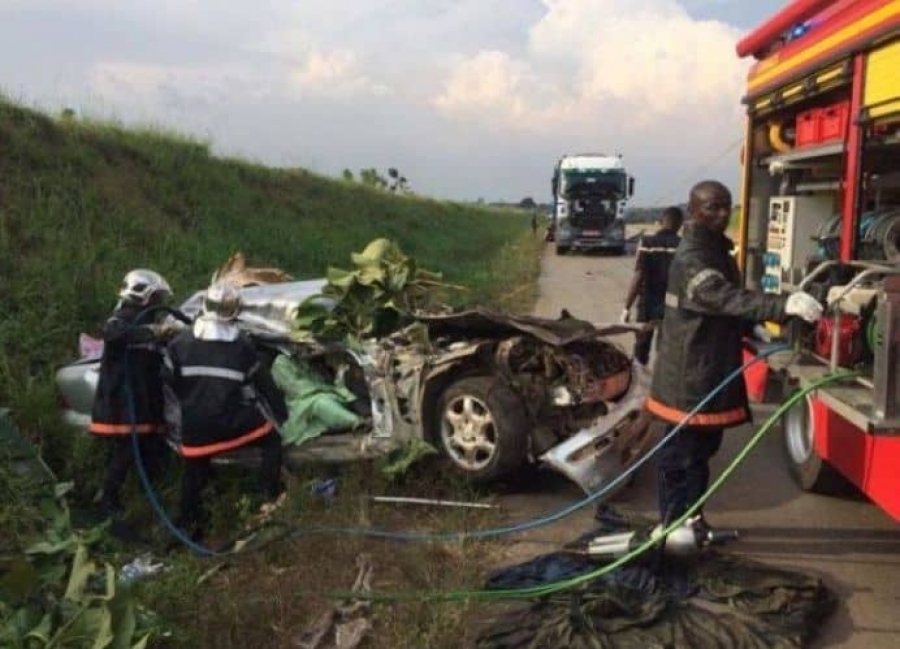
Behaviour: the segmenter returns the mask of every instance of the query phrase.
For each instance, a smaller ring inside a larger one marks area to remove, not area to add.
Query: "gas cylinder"
[[[837,365],[844,367],[852,367],[861,361],[864,351],[864,342],[861,335],[861,322],[858,316],[843,313],[839,315],[837,335],[839,339]],[[825,358],[831,358],[833,337],[835,334],[835,319],[831,315],[818,321],[816,329],[816,353]]]

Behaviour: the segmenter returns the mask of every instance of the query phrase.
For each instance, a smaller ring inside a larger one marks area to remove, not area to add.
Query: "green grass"
[[[76,481],[74,502],[84,505],[98,488],[102,471],[102,449],[95,440],[65,429],[59,421],[53,377],[56,367],[75,358],[78,332],[96,333],[110,313],[120,279],[130,268],[149,267],[164,273],[180,299],[205,285],[213,271],[234,252],[242,250],[252,265],[282,267],[299,279],[321,277],[329,265],[348,267],[349,255],[377,237],[388,237],[428,269],[443,272],[447,281],[470,289],[454,297],[458,306],[480,304],[513,311],[528,311],[535,300],[541,241],[532,236],[528,214],[390,194],[299,170],[275,170],[237,160],[214,158],[207,143],[152,130],[126,130],[111,124],[50,117],[0,99],[0,406],[12,407],[15,423],[34,441],[59,477]],[[142,586],[141,598],[176,632],[169,640],[157,639],[151,646],[286,646],[301,628],[331,604],[326,593],[349,587],[355,574],[354,559],[361,550],[374,554],[377,590],[434,589],[478,586],[492,560],[493,546],[481,543],[419,544],[402,548],[384,542],[321,538],[283,539],[260,553],[234,557],[201,588],[196,582],[213,564],[181,554],[168,558],[172,571]],[[464,485],[449,484],[433,469],[398,487],[359,467],[345,470],[339,497],[330,503],[311,501],[300,478],[294,477],[286,517],[291,524],[360,524],[359,496],[369,493],[426,493],[464,499],[471,496]],[[371,647],[455,647],[472,638],[473,603],[430,605],[419,602],[375,609]],[[381,508],[369,512],[373,524],[402,529],[458,529],[490,523],[468,512]],[[0,503],[0,520],[14,546],[23,547],[40,528],[39,516],[17,500]],[[244,478],[236,477],[216,498],[219,530],[247,517],[246,505],[232,487]],[[131,480],[127,492],[131,519],[150,530],[153,516]],[[177,498],[176,470],[160,491],[169,508]],[[133,548],[112,549],[104,558],[118,565],[133,557]]]

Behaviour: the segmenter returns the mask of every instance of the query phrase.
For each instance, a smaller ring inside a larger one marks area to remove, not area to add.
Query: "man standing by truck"
[[[665,311],[660,333],[658,358],[654,369],[651,392],[646,405],[648,411],[667,422],[666,435],[742,365],[742,339],[755,323],[766,321],[784,321],[793,315],[813,323],[821,317],[824,308],[814,297],[802,292],[784,296],[741,289],[739,270],[732,254],[733,243],[725,236],[732,210],[730,191],[722,184],[709,180],[696,184],[690,192],[689,211],[690,220],[669,268],[669,280],[664,299]],[[710,476],[708,463],[722,442],[723,429],[748,422],[751,417],[744,380],[731,381],[690,418],[683,429],[663,447],[659,455],[658,476],[659,509],[662,522],[668,524],[682,516],[707,490]]]
[[[626,323],[630,321],[632,307],[637,300],[637,323],[651,323],[661,321],[665,311],[665,296],[670,263],[681,239],[678,233],[684,220],[683,212],[677,207],[669,207],[664,210],[660,219],[660,229],[653,235],[643,237],[637,252],[634,274],[626,299],[621,322]],[[643,365],[648,365],[655,329],[636,335],[634,351],[634,358]]]

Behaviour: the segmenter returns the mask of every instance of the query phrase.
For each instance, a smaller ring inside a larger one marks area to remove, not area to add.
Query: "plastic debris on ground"
[[[327,479],[317,479],[310,484],[310,491],[311,495],[327,498],[333,497],[336,493],[337,487],[337,480],[333,478]]]
[[[117,580],[120,585],[127,585],[144,579],[150,576],[160,573],[165,569],[165,565],[161,562],[154,562],[152,555],[146,554],[136,558],[121,568]]]
[[[290,416],[281,426],[280,431],[285,445],[300,445],[329,431],[352,429],[361,423],[362,419],[347,407],[357,398],[344,386],[330,384],[321,379],[306,363],[281,355],[273,363],[272,374],[276,383],[285,395]]]
[[[692,560],[664,558],[654,551],[579,588],[554,594],[535,602],[504,609],[483,625],[476,644],[479,649],[522,649],[540,647],[635,649],[661,648],[674,649],[793,649],[807,646],[836,605],[836,596],[820,579],[795,571],[782,569],[736,555],[709,551]],[[573,553],[557,552],[503,570],[489,577],[488,589],[533,587],[581,575],[599,568],[601,564]],[[652,526],[650,522],[620,519],[624,524],[609,524],[613,517],[606,516],[600,529],[584,537]]]

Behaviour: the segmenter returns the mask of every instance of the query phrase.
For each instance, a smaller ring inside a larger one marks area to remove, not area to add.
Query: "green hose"
[[[866,329],[866,340],[869,350],[873,354],[875,354],[877,345],[881,336],[876,315],[873,314],[868,321]]]
[[[596,570],[571,578],[535,587],[514,589],[431,592],[404,592],[392,594],[370,594],[346,593],[334,594],[340,598],[354,597],[379,602],[418,600],[423,601],[458,601],[472,599],[530,599],[549,595],[574,588],[605,575],[643,554],[658,544],[658,539],[649,539],[622,557]],[[843,372],[825,376],[790,396],[772,413],[744,447],[698,500],[680,517],[663,530],[663,536],[667,535],[695,514],[724,483],[781,417],[808,394],[825,385],[856,376],[854,372]]]

